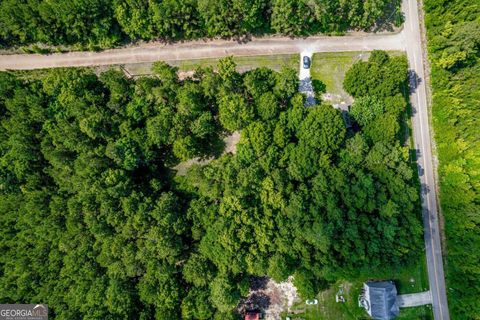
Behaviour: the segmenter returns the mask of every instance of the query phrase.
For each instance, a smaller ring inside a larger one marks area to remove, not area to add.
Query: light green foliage
[[[125,169],[129,170],[133,170],[137,168],[141,161],[138,147],[134,141],[127,138],[123,138],[108,146],[106,151],[108,156],[114,160],[117,164]]]
[[[153,37],[155,32],[153,21],[152,9],[149,2],[142,2],[127,0],[114,0],[113,3],[115,9],[114,10],[115,17],[125,33],[133,38],[147,39]]]
[[[188,294],[183,301],[181,306],[182,312],[182,318],[184,319],[207,320],[212,318],[213,314],[213,308],[209,299],[210,295],[209,291],[203,289],[197,288],[193,288]]]
[[[213,272],[214,268],[206,258],[198,254],[193,253],[190,257],[184,267],[183,271],[185,280],[193,284],[197,287],[201,287],[208,286],[213,278]]]
[[[475,63],[476,58],[478,55],[478,48],[480,44],[480,23],[477,21],[466,21],[458,25],[454,28],[451,21],[447,21],[444,31],[438,36],[432,39],[432,46],[442,46],[442,50],[438,50],[437,60],[434,62],[440,67],[446,69],[452,69],[467,66],[470,64]]]
[[[351,107],[351,114],[357,122],[362,126],[366,126],[372,122],[377,118],[383,115],[385,107],[382,101],[375,97],[369,96],[363,96],[365,97],[360,97],[356,99]]]
[[[440,203],[445,222],[447,256],[446,271],[448,302],[452,319],[475,319],[480,317],[480,306],[478,302],[480,291],[480,271],[478,262],[480,258],[480,177],[479,173],[480,163],[480,111],[479,107],[480,95],[480,65],[479,61],[480,51],[479,43],[480,31],[480,3],[476,1],[455,0],[446,2],[427,0],[425,4],[429,57],[432,63],[431,80],[433,97],[432,104],[433,123],[439,163]]]
[[[229,94],[222,97],[219,102],[219,118],[222,125],[229,131],[233,131],[241,129],[254,119],[254,111],[251,105],[247,103],[243,97],[239,94]]]
[[[266,150],[271,144],[271,131],[268,125],[266,125],[260,122],[254,122],[245,129],[242,134],[242,147],[246,147],[247,143],[253,150],[256,158],[258,158],[265,154]]]
[[[290,261],[288,256],[284,255],[276,254],[269,259],[268,273],[275,281],[279,282],[286,281],[288,277],[292,274],[293,266],[294,265],[293,261]]]
[[[172,119],[173,115],[168,108],[163,108],[159,110],[159,115],[151,118],[147,120],[146,125],[147,134],[148,138],[152,143],[160,145],[170,142],[169,133],[172,127]]]
[[[258,100],[257,112],[259,116],[260,116],[262,120],[268,120],[276,117],[280,111],[278,102],[274,94],[270,92],[268,92],[261,95],[259,101]]]
[[[227,276],[218,276],[212,281],[210,285],[211,293],[211,298],[212,302],[215,306],[220,312],[227,312],[232,310],[237,304],[240,297],[240,292]]]

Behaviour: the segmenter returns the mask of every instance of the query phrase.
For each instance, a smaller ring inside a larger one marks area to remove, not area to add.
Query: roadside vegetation
[[[294,69],[298,69],[299,59],[299,54],[281,54],[277,55],[253,56],[238,57],[238,56],[232,57],[236,65],[236,70],[241,73],[254,69],[263,67],[277,71],[279,71],[284,67],[288,67]],[[207,59],[195,59],[189,60],[167,61],[168,64],[178,68],[179,74],[181,77],[187,75],[193,75],[194,71],[195,70],[200,67],[210,67],[216,70],[220,59],[214,58],[209,58]],[[152,68],[155,63],[133,63],[131,64],[125,64],[120,67],[129,75],[134,76],[152,75],[153,73]],[[96,69],[104,71],[112,66],[100,66]]]
[[[377,22],[383,27],[388,27],[393,22],[397,24],[403,20],[399,10],[400,0],[378,0],[367,2],[360,0],[343,1],[335,0],[327,2],[317,0],[172,0],[164,1],[156,0],[148,1],[126,0],[59,0],[55,1],[37,0],[23,1],[5,0],[0,3],[0,46],[7,47],[32,44],[65,45],[78,49],[94,49],[105,48],[136,40],[176,40],[206,37],[240,37],[252,34],[276,33],[288,35],[302,35],[318,33],[342,33],[349,29],[359,29],[366,30],[378,27]],[[31,50],[37,52],[45,51],[46,47],[32,46]]]
[[[154,64],[154,76],[128,80],[121,72],[110,70],[98,76],[88,69],[61,69],[41,71],[30,78],[28,72],[0,73],[0,298],[4,302],[41,301],[47,303],[55,319],[83,318],[88,319],[234,319],[239,298],[247,294],[249,277],[267,275],[280,282],[293,274],[301,298],[311,298],[340,279],[357,279],[380,273],[387,266],[411,268],[422,252],[422,233],[416,172],[410,167],[409,148],[404,146],[399,126],[406,108],[407,64],[405,57],[391,57],[384,52],[374,51],[367,62],[356,62],[345,76],[345,90],[357,99],[352,107],[352,127],[346,128],[341,112],[326,104],[305,108],[303,95],[298,94],[298,78],[296,70],[285,68],[278,72],[264,68],[238,73],[232,58],[221,59],[216,72],[209,68],[198,69],[193,77],[180,81],[175,68],[163,63]],[[238,130],[242,131],[237,153],[220,156],[221,136]],[[183,159],[217,157],[205,166],[193,166],[185,176],[176,176],[172,168]]]
[[[480,60],[480,5],[478,1],[457,0],[449,1],[425,0],[425,4],[429,57],[431,61],[431,81],[433,93],[432,111],[439,164],[440,190],[440,203],[445,222],[444,227],[447,241],[445,251],[447,255],[446,267],[448,300],[452,319],[480,319],[480,269],[479,265],[480,257]]]

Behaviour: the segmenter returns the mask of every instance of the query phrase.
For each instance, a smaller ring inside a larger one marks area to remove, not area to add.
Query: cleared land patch
[[[366,312],[358,306],[358,297],[364,281],[372,279],[376,280],[385,279],[394,280],[399,294],[406,294],[420,292],[428,290],[428,280],[425,262],[423,255],[418,261],[418,263],[408,268],[398,269],[392,268],[379,273],[359,277],[352,281],[340,281],[333,285],[328,289],[319,293],[316,298],[318,301],[318,305],[307,305],[302,301],[298,301],[292,308],[292,310],[306,310],[299,314],[290,314],[284,313],[284,317],[288,315],[293,319],[300,317],[306,320],[323,320],[334,319],[343,320],[368,319]],[[421,320],[433,319],[430,305],[411,308],[402,308],[398,319],[410,320],[415,319],[423,319]],[[337,303],[334,298],[341,286],[343,289],[343,295],[346,301],[345,303]]]

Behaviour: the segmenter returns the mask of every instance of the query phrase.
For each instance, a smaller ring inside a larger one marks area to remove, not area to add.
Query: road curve
[[[0,55],[0,70],[23,70],[62,67],[75,67],[150,62],[161,60],[168,61],[224,57],[229,55],[244,56],[283,54],[292,54],[307,50],[311,52],[365,51],[376,49],[389,50],[404,50],[403,34],[398,34],[366,35],[350,35],[338,37],[321,36],[296,39],[285,37],[271,37],[253,38],[250,42],[242,43],[231,40],[222,40],[192,41],[170,44],[146,44],[135,47],[112,49],[99,52],[79,52],[59,53],[43,55],[39,54]]]
[[[450,320],[445,285],[442,252],[438,219],[438,213],[435,178],[432,158],[431,137],[428,116],[428,109],[425,79],[424,54],[422,47],[421,25],[419,15],[419,8],[416,0],[404,0],[403,4],[406,20],[404,27],[404,34],[408,42],[406,50],[411,71],[410,75],[411,91],[410,99],[413,113],[413,138],[416,151],[418,169],[421,186],[421,194],[422,214],[424,225],[424,237],[430,290],[432,298],[432,305],[435,320]]]
[[[228,55],[245,56],[299,53],[303,51],[314,52],[369,51],[376,49],[406,51],[410,67],[414,72],[411,77],[412,88],[411,101],[413,112],[413,135],[422,190],[421,197],[428,275],[434,315],[435,320],[449,320],[441,247],[439,232],[437,200],[433,166],[426,94],[424,65],[417,0],[402,0],[406,21],[403,31],[396,34],[364,35],[350,35],[339,37],[318,36],[301,39],[294,39],[283,37],[269,37],[255,38],[245,43],[225,40],[193,41],[171,44],[146,44],[134,47],[107,50],[100,52],[74,52],[44,55],[34,54],[0,55],[0,70],[23,70],[62,67],[72,67],[151,62],[160,60],[168,61],[223,57]]]

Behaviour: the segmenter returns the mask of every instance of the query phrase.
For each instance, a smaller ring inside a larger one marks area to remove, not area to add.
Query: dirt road
[[[317,52],[362,51],[369,51],[374,49],[393,50],[405,50],[405,44],[403,32],[395,34],[370,35],[351,35],[340,37],[330,37],[326,36],[310,37],[302,39],[294,39],[286,37],[270,37],[254,38],[250,41],[245,43],[229,40],[188,41],[183,43],[165,44],[146,44],[129,48],[112,49],[99,52],[80,52],[60,53],[44,55],[38,54],[26,54],[4,55],[0,56],[0,70],[23,70],[60,67],[90,66],[120,64],[150,62],[161,60],[168,61],[213,58],[218,58],[230,55],[241,56],[284,54],[298,53],[302,51]]]

